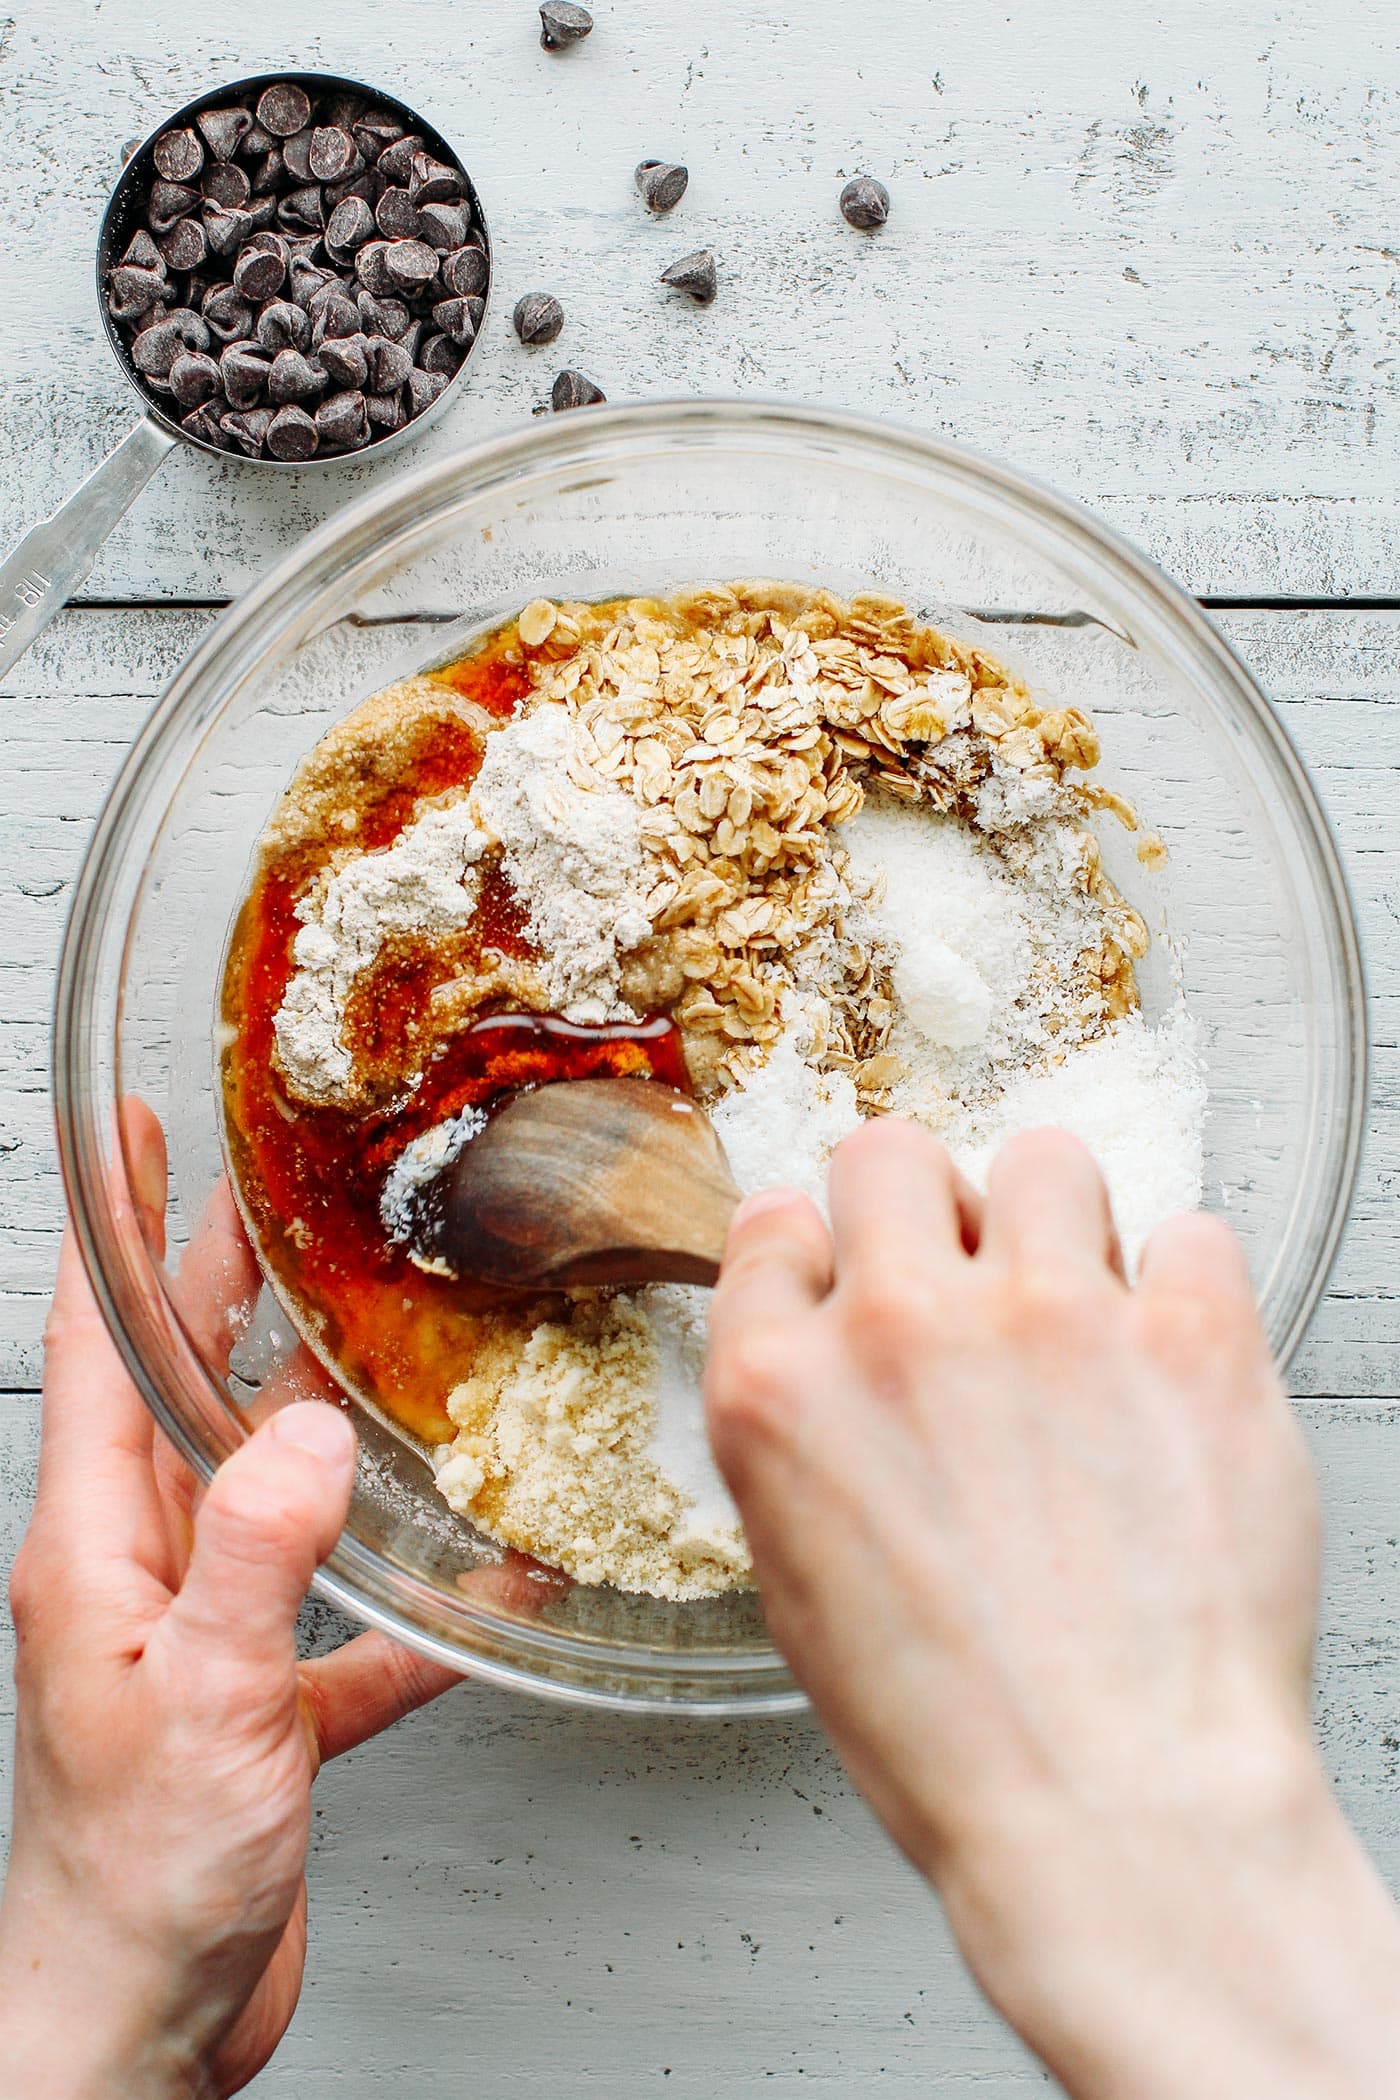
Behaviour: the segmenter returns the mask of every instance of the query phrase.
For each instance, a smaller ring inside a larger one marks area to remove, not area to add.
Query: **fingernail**
[[[744,1226],[753,1219],[767,1212],[792,1205],[803,1200],[799,1192],[785,1187],[776,1187],[757,1192],[743,1199],[734,1213],[731,1222],[731,1230]]]
[[[270,1419],[269,1432],[273,1437],[306,1451],[325,1464],[343,1465],[353,1454],[354,1432],[348,1419],[332,1404],[312,1401],[292,1404],[281,1409]]]

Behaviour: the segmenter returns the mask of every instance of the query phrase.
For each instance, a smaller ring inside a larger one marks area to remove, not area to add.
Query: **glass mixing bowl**
[[[1140,978],[1149,1017],[1183,999],[1200,1023],[1209,1074],[1206,1196],[1244,1239],[1273,1349],[1286,1360],[1315,1305],[1340,1233],[1352,1184],[1364,1106],[1364,996],[1352,915],[1334,848],[1304,772],[1263,696],[1192,601],[1091,517],[1006,470],[915,434],[825,412],[749,402],[683,401],[565,415],[402,476],[315,533],[215,622],[159,703],[122,769],[88,850],[62,958],[56,1026],[57,1112],[66,1186],[89,1269],[118,1345],[161,1426],[204,1477],[247,1432],[248,1416],[288,1389],[289,1322],[261,1314],[226,1371],[212,1318],[182,1302],[172,1267],[223,1174],[212,1035],[224,944],[261,827],[298,761],[333,721],[381,684],[459,654],[466,638],[538,596],[600,598],[753,574],[888,595],[1008,661],[1037,688],[1090,711],[1103,737],[1101,779],[1126,794],[1170,848],[1165,868],[1149,875],[1112,821],[1102,827],[1108,869],[1159,934]],[[786,1710],[800,1703],[750,1596],[679,1605],[602,1590],[537,1590],[481,1573],[497,1555],[440,1504],[423,1463],[367,1415],[350,1523],[317,1584],[338,1606],[427,1652],[498,1682],[581,1703],[731,1713]],[[133,1220],[113,1139],[115,1106],[124,1092],[140,1093],[164,1122],[171,1151],[171,1269],[154,1259]]]

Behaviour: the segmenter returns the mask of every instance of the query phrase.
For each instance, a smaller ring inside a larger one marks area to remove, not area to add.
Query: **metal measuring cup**
[[[353,452],[295,461],[251,457],[223,450],[184,428],[135,366],[107,306],[108,277],[141,222],[141,202],[155,172],[151,148],[163,133],[192,123],[197,113],[222,102],[257,96],[274,83],[293,82],[314,98],[336,92],[363,97],[371,106],[387,111],[421,137],[434,156],[464,171],[464,198],[481,233],[487,260],[487,282],[482,295],[488,309],[493,275],[490,238],[478,194],[457,153],[434,127],[398,98],[349,77],[326,72],[284,71],[258,74],[209,88],[161,121],[129,156],[105,206],[97,243],[96,280],[99,308],[111,350],[146,411],[135,427],[47,520],[28,531],[0,566],[0,677],[8,671],[88,575],[105,540],[178,441],[246,467],[292,473],[377,455],[420,428],[441,411],[471,365],[484,332],[486,313],[459,368],[433,403],[398,429],[374,438]]]

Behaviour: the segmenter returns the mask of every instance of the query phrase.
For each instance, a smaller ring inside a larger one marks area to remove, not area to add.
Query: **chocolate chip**
[[[221,429],[237,448],[253,458],[259,456],[274,418],[273,411],[264,407],[224,414],[220,419]]]
[[[327,371],[295,349],[290,347],[281,351],[273,358],[267,380],[269,398],[277,405],[314,399],[328,384]]]
[[[253,123],[252,115],[245,109],[236,106],[231,108],[203,111],[196,115],[195,122],[210,152],[217,161],[224,162],[231,160]]]
[[[249,159],[258,159],[266,155],[277,143],[273,135],[255,120],[244,136],[239,148],[240,154]]]
[[[287,405],[278,410],[267,427],[265,439],[267,452],[276,459],[299,462],[311,458],[317,450],[320,442],[317,423],[310,414],[297,406]]]
[[[307,307],[313,296],[328,283],[334,281],[329,271],[307,260],[305,256],[294,252],[288,274],[288,290],[291,298],[298,306]]]
[[[240,207],[247,203],[251,192],[251,181],[246,171],[235,162],[216,162],[206,167],[200,181],[201,194],[207,200],[229,208]]]
[[[169,230],[178,220],[194,211],[200,202],[198,193],[189,187],[158,179],[152,184],[146,207],[147,223],[152,233],[158,235]]]
[[[715,297],[717,286],[716,264],[712,252],[706,248],[685,255],[661,274],[660,281],[667,286],[685,291],[698,303],[709,303]]]
[[[463,351],[445,334],[439,333],[427,338],[418,354],[418,365],[427,372],[440,374],[449,378],[455,375],[462,361]]]
[[[198,407],[221,391],[220,365],[210,356],[202,352],[182,349],[170,365],[169,378],[171,391],[177,403],[187,409]]]
[[[564,313],[559,301],[552,295],[543,293],[530,293],[521,298],[515,306],[512,319],[516,334],[522,343],[533,345],[549,343],[556,339],[563,327]]]
[[[196,132],[187,127],[163,132],[155,141],[152,148],[152,159],[159,176],[172,183],[182,184],[191,182],[199,173],[204,164],[204,148]]]
[[[344,181],[325,186],[324,194],[330,211],[347,198],[361,198],[368,203],[372,212],[386,185],[384,180],[376,168],[368,167]]]
[[[383,260],[385,271],[393,287],[411,292],[419,290],[431,281],[437,273],[438,261],[436,253],[424,243],[411,238],[391,240],[387,245]]]
[[[606,396],[593,382],[577,371],[567,369],[560,372],[554,381],[551,393],[551,408],[557,412],[605,402]]]
[[[658,213],[669,212],[680,200],[688,186],[688,169],[685,165],[648,160],[639,164],[635,172],[635,182],[649,210]]]
[[[367,202],[361,197],[348,197],[334,207],[327,224],[324,237],[327,250],[338,259],[348,260],[375,232],[375,214]]]
[[[256,304],[275,299],[283,287],[287,272],[287,258],[284,245],[272,234],[255,235],[240,251],[233,268],[233,283],[241,295]]]
[[[292,230],[320,231],[324,223],[324,202],[321,190],[316,185],[307,185],[284,194],[277,202],[277,217],[279,225]]]
[[[573,0],[545,0],[539,9],[541,21],[541,42],[545,49],[558,49],[581,40],[589,34],[594,26],[591,14],[582,6],[573,4]]]
[[[355,259],[356,276],[367,292],[378,298],[392,296],[399,288],[387,270],[388,241],[380,239],[372,239],[359,249]]]
[[[406,188],[391,186],[383,190],[374,209],[375,223],[381,235],[388,239],[417,239],[419,232],[419,216]]]
[[[206,261],[208,250],[205,232],[200,222],[193,218],[184,218],[160,238],[160,253],[169,269],[184,273],[196,270]]]
[[[252,227],[258,232],[272,231],[276,224],[276,199],[270,195],[251,198],[246,208]]]
[[[221,428],[218,413],[212,404],[207,406],[200,406],[181,418],[181,428],[194,438],[221,450],[228,450],[230,440]]]
[[[446,373],[426,371],[415,367],[409,374],[407,385],[410,414],[416,417],[437,400],[449,385],[449,377]]]
[[[456,296],[477,296],[485,293],[488,281],[489,270],[485,251],[476,245],[465,245],[447,254],[440,267],[442,281],[447,293]]]
[[[313,132],[309,126],[284,140],[282,144],[283,162],[289,176],[294,178],[297,183],[305,184],[313,180],[310,164],[310,151]]]
[[[312,313],[313,325],[313,346],[319,349],[327,340],[344,338],[360,332],[358,310],[354,303],[337,288],[336,294],[324,302]]]
[[[861,176],[852,179],[842,188],[839,201],[841,213],[850,225],[861,230],[874,230],[884,225],[888,217],[890,204],[889,192],[883,184],[874,178]]]
[[[253,310],[230,283],[212,287],[201,303],[202,316],[213,336],[221,342],[228,343],[244,340],[251,334],[254,319]]]
[[[394,335],[392,331],[384,331],[389,339],[401,344],[411,361],[416,361],[419,343],[424,334],[425,324],[419,319],[411,319],[407,324],[400,335]]]
[[[305,352],[310,347],[312,326],[308,312],[288,300],[277,300],[264,307],[257,320],[256,338],[260,347],[274,354],[288,347]]]
[[[252,177],[251,187],[253,196],[275,196],[285,178],[285,163],[281,150],[274,148],[266,153],[257,164]]]
[[[350,131],[365,113],[367,105],[363,97],[349,90],[338,90],[327,96],[320,110],[323,123]]]
[[[465,185],[460,171],[424,152],[414,153],[410,166],[409,194],[415,205],[451,201],[461,196]]]
[[[209,248],[215,254],[225,257],[235,254],[255,230],[250,214],[239,208],[228,209],[217,204],[205,204],[203,220]]]
[[[220,358],[221,379],[230,407],[237,409],[251,408],[257,404],[267,382],[271,361],[242,344],[236,343],[224,348]]]
[[[386,148],[405,136],[404,126],[395,116],[384,110],[370,110],[351,127],[357,146],[367,162],[376,163]]]
[[[368,343],[364,333],[357,332],[338,338],[329,338],[324,341],[318,354],[320,364],[338,388],[363,389],[369,374]]]
[[[413,366],[413,355],[401,344],[384,337],[364,338],[367,367],[367,378],[361,382],[369,393],[379,395],[397,390],[404,385]]]
[[[371,429],[371,436],[377,434],[384,435],[403,427],[409,419],[402,388],[393,392],[367,396],[366,410]]]
[[[365,398],[359,391],[347,390],[332,395],[316,410],[316,429],[320,444],[342,450],[358,449],[367,442],[369,430]]]
[[[180,327],[172,316],[136,334],[131,346],[132,359],[138,370],[149,377],[168,379],[174,362],[187,347]]]
[[[123,264],[146,268],[160,268],[163,263],[163,257],[151,235],[144,229],[137,229],[120,260]]]
[[[467,348],[474,339],[484,311],[484,302],[478,299],[456,298],[438,302],[432,309],[432,322],[456,343]]]
[[[313,129],[308,155],[310,171],[313,178],[321,182],[331,182],[343,179],[351,173],[358,159],[357,147],[350,133],[335,124]]]
[[[417,208],[418,236],[440,254],[456,252],[465,240],[470,228],[470,209],[463,201],[448,202],[429,202]]]
[[[381,152],[376,162],[377,171],[391,184],[406,188],[411,178],[413,156],[423,149],[423,140],[418,134],[402,134]]]
[[[257,120],[267,131],[280,138],[286,138],[301,130],[308,124],[311,113],[311,100],[302,88],[291,82],[277,82],[263,91],[256,106]]]
[[[126,321],[135,321],[169,296],[170,288],[163,261],[158,256],[158,268],[144,268],[131,264],[120,264],[111,273],[108,308],[115,319]]]

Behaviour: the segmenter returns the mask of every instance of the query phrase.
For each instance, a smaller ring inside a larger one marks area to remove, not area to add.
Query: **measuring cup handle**
[[[0,566],[0,676],[5,675],[88,575],[104,541],[173,447],[175,437],[150,416],[143,418],[49,519],[29,530]]]

